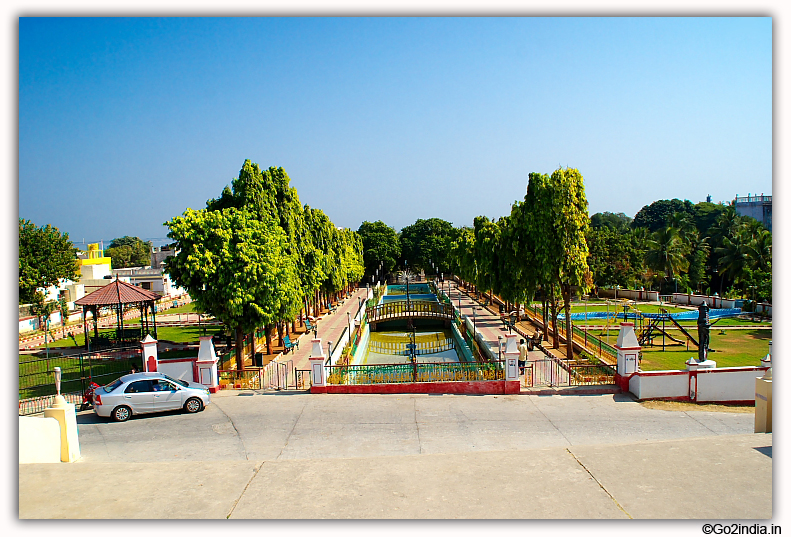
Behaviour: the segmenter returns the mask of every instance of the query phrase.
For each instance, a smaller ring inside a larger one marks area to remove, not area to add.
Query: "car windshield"
[[[163,375],[164,377],[165,378],[180,385],[184,387],[188,387],[189,386],[188,382],[179,379],[175,379],[167,375]]]
[[[103,388],[106,393],[110,393],[111,392],[117,388],[124,383],[120,380],[122,379],[117,379],[117,380],[103,387]]]

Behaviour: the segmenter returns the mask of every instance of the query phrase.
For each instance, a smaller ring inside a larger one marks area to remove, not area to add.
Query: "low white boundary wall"
[[[755,379],[763,376],[769,367],[731,367],[695,370],[691,371],[639,371],[630,376],[628,382],[629,391],[639,400],[654,399],[663,399],[700,402],[750,402],[755,400]]]
[[[659,292],[657,291],[617,289],[617,299],[624,299],[648,301],[659,301]],[[616,289],[599,289],[598,295],[602,298],[616,298]]]

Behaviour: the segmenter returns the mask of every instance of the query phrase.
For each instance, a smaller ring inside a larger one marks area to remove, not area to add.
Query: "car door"
[[[153,411],[153,389],[151,380],[141,380],[130,383],[126,388],[123,397],[123,402],[131,408],[134,413],[147,413]]]
[[[153,401],[154,411],[162,411],[179,409],[182,405],[182,395],[180,390],[172,383],[164,379],[153,379],[152,383],[154,391],[153,394]]]

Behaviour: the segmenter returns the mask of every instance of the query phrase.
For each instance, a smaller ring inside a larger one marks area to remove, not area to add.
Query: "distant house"
[[[735,199],[735,207],[736,213],[742,216],[749,216],[754,218],[763,224],[766,229],[772,232],[772,196],[763,196],[765,195],[755,196],[749,195],[746,197],[740,197],[737,195]]]

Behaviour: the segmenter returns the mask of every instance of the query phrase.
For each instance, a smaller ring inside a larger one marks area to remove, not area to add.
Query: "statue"
[[[710,329],[709,308],[707,302],[705,301],[698,307],[699,313],[697,324],[698,328],[699,347],[698,350],[698,361],[702,362],[707,360],[707,355],[709,350],[710,334]]]

